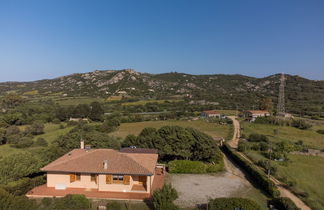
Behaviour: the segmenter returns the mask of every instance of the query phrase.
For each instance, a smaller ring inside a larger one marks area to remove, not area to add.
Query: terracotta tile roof
[[[122,148],[120,151],[120,152],[125,153],[139,153],[154,154],[158,154],[158,150],[157,149],[143,148],[137,148],[125,147],[127,148]]]
[[[93,149],[89,150],[81,149],[75,149],[70,152],[64,155],[41,169],[42,171],[55,172],[68,172],[91,173],[116,174],[141,175],[153,175],[157,161],[158,155],[156,154],[123,153],[110,149]],[[103,163],[106,159],[108,162],[108,168],[104,170]]]
[[[245,112],[249,112],[253,114],[270,114],[268,111],[264,110],[248,110]]]
[[[220,113],[214,110],[206,110],[208,111],[203,111],[204,113],[209,114],[220,114]]]

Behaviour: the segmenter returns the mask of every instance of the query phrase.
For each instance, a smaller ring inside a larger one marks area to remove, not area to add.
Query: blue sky
[[[301,75],[308,78],[324,80],[324,0],[318,0],[158,0],[128,0],[102,1],[64,0],[14,1],[0,0],[0,81],[27,81],[55,77],[78,72],[87,72],[99,69],[115,69],[132,68],[141,72],[158,73],[174,71],[195,74],[241,74],[259,77],[282,72]]]

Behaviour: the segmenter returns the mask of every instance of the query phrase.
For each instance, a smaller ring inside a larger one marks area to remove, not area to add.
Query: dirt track
[[[287,197],[291,199],[296,205],[298,207],[303,210],[311,210],[306,204],[291,192],[282,186],[284,186],[285,185],[278,180],[271,176],[271,180],[275,183],[279,190],[282,197]],[[233,121],[234,131],[233,138],[228,143],[231,147],[237,149],[240,135],[240,125],[238,120],[236,120],[235,116],[230,116],[229,118]],[[244,158],[251,162],[246,156],[241,154]]]

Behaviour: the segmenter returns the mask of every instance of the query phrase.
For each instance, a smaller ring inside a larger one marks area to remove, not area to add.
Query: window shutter
[[[112,184],[112,175],[106,175],[106,184]]]
[[[123,184],[126,185],[130,185],[130,176],[125,175],[123,180]]]
[[[75,180],[76,182],[76,175],[74,174],[70,174],[70,183],[74,182]]]

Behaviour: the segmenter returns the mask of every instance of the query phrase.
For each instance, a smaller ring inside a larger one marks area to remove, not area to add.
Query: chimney
[[[108,169],[108,160],[104,160],[103,163],[103,167],[104,169]]]
[[[80,144],[80,149],[85,149],[85,145],[84,147],[85,143],[84,145],[84,140],[81,139]]]

